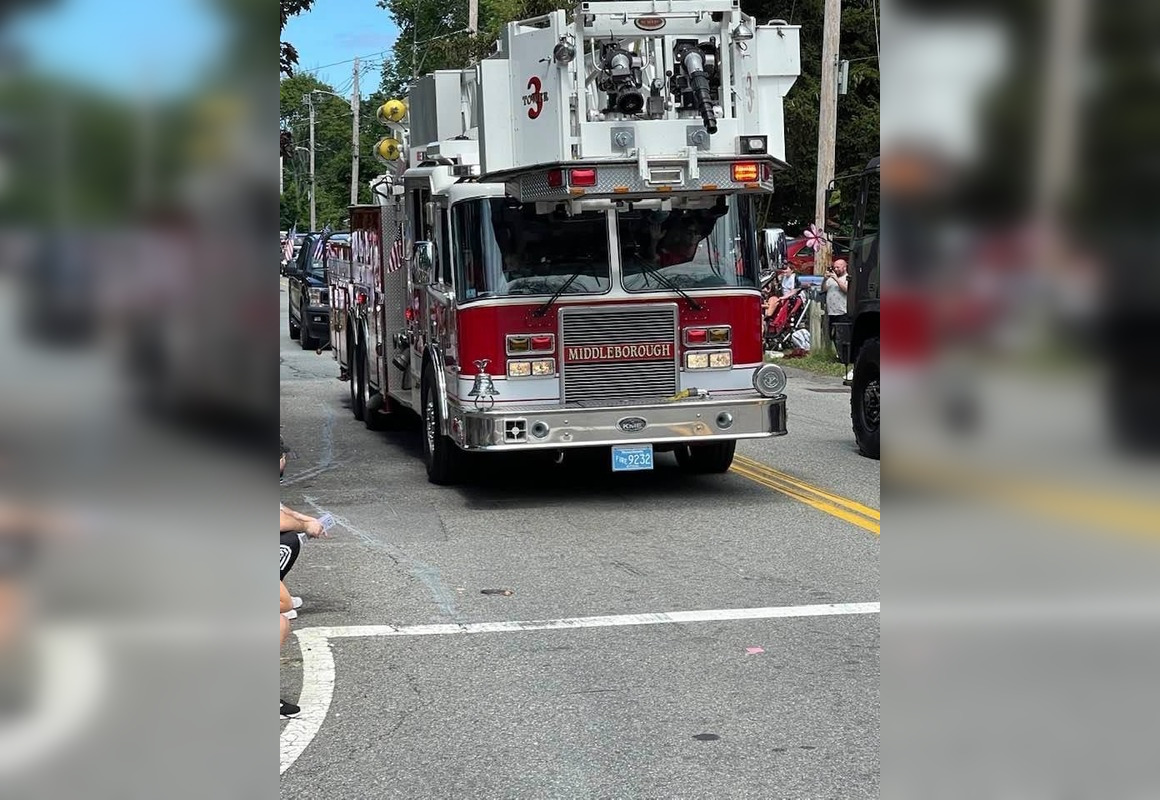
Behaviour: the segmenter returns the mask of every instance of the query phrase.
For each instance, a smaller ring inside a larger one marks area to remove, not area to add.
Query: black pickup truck
[[[327,275],[327,242],[349,239],[349,233],[334,232],[309,236],[303,242],[299,250],[298,256],[288,269],[287,274],[289,302],[288,307],[288,331],[291,339],[298,339],[302,348],[307,350],[320,348],[329,344],[330,309]]]

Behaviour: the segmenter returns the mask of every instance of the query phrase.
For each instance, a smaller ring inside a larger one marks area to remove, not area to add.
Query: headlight
[[[534,360],[512,360],[508,362],[507,369],[508,377],[516,378],[531,377],[547,377],[555,375],[555,359],[536,359]]]
[[[709,369],[727,369],[732,367],[732,353],[728,350],[721,350],[717,351],[686,352],[685,361],[685,367],[690,370]]]
[[[719,369],[730,368],[732,365],[732,355],[730,351],[723,351],[721,352],[715,352],[710,354],[710,368]]]
[[[314,287],[308,289],[308,298],[309,304],[314,306],[323,305],[326,303],[326,290],[321,288],[312,288]]]
[[[772,397],[781,394],[785,387],[787,380],[786,375],[780,366],[773,364],[767,364],[755,370],[753,381],[754,388],[763,396]]]

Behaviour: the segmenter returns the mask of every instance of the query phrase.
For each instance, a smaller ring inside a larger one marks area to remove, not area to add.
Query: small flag
[[[311,263],[321,258],[326,237],[330,234],[331,228],[328,223],[324,227],[319,235],[313,244],[313,249]]]
[[[296,235],[296,223],[290,231],[283,245],[283,260],[289,262],[293,255],[293,248]]]
[[[388,255],[387,272],[396,272],[404,266],[405,258],[403,236],[401,225],[394,242],[391,247]]]

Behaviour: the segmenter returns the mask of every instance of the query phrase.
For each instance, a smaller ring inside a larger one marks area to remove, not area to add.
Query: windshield
[[[652,291],[672,288],[665,283],[687,290],[704,288],[741,287],[753,288],[758,285],[755,237],[751,202],[748,198],[734,197],[728,200],[722,197],[714,207],[701,209],[653,210],[625,210],[617,213],[624,286],[627,291]]]
[[[537,214],[533,204],[521,206],[505,197],[465,201],[452,208],[453,244],[457,274],[455,284],[459,300],[466,301],[488,297],[523,295],[552,295],[567,285],[565,294],[602,293],[611,287],[606,218],[604,212],[588,212],[570,217],[559,213]]]

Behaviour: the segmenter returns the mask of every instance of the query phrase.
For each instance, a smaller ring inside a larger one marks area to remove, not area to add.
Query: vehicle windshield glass
[[[452,209],[453,244],[456,268],[456,291],[460,302],[492,297],[527,295],[551,295],[563,289],[565,294],[603,293],[611,287],[606,217],[604,212],[588,212],[570,217],[560,213],[536,214],[534,204],[522,205],[506,198],[486,198],[459,203]]]
[[[758,284],[755,230],[751,202],[747,197],[720,198],[714,207],[666,211],[650,209],[633,209],[618,212],[618,225],[624,286],[627,291],[662,291],[667,289],[666,281],[685,290],[731,287],[755,288]],[[657,272],[663,279],[651,274],[650,270]]]

